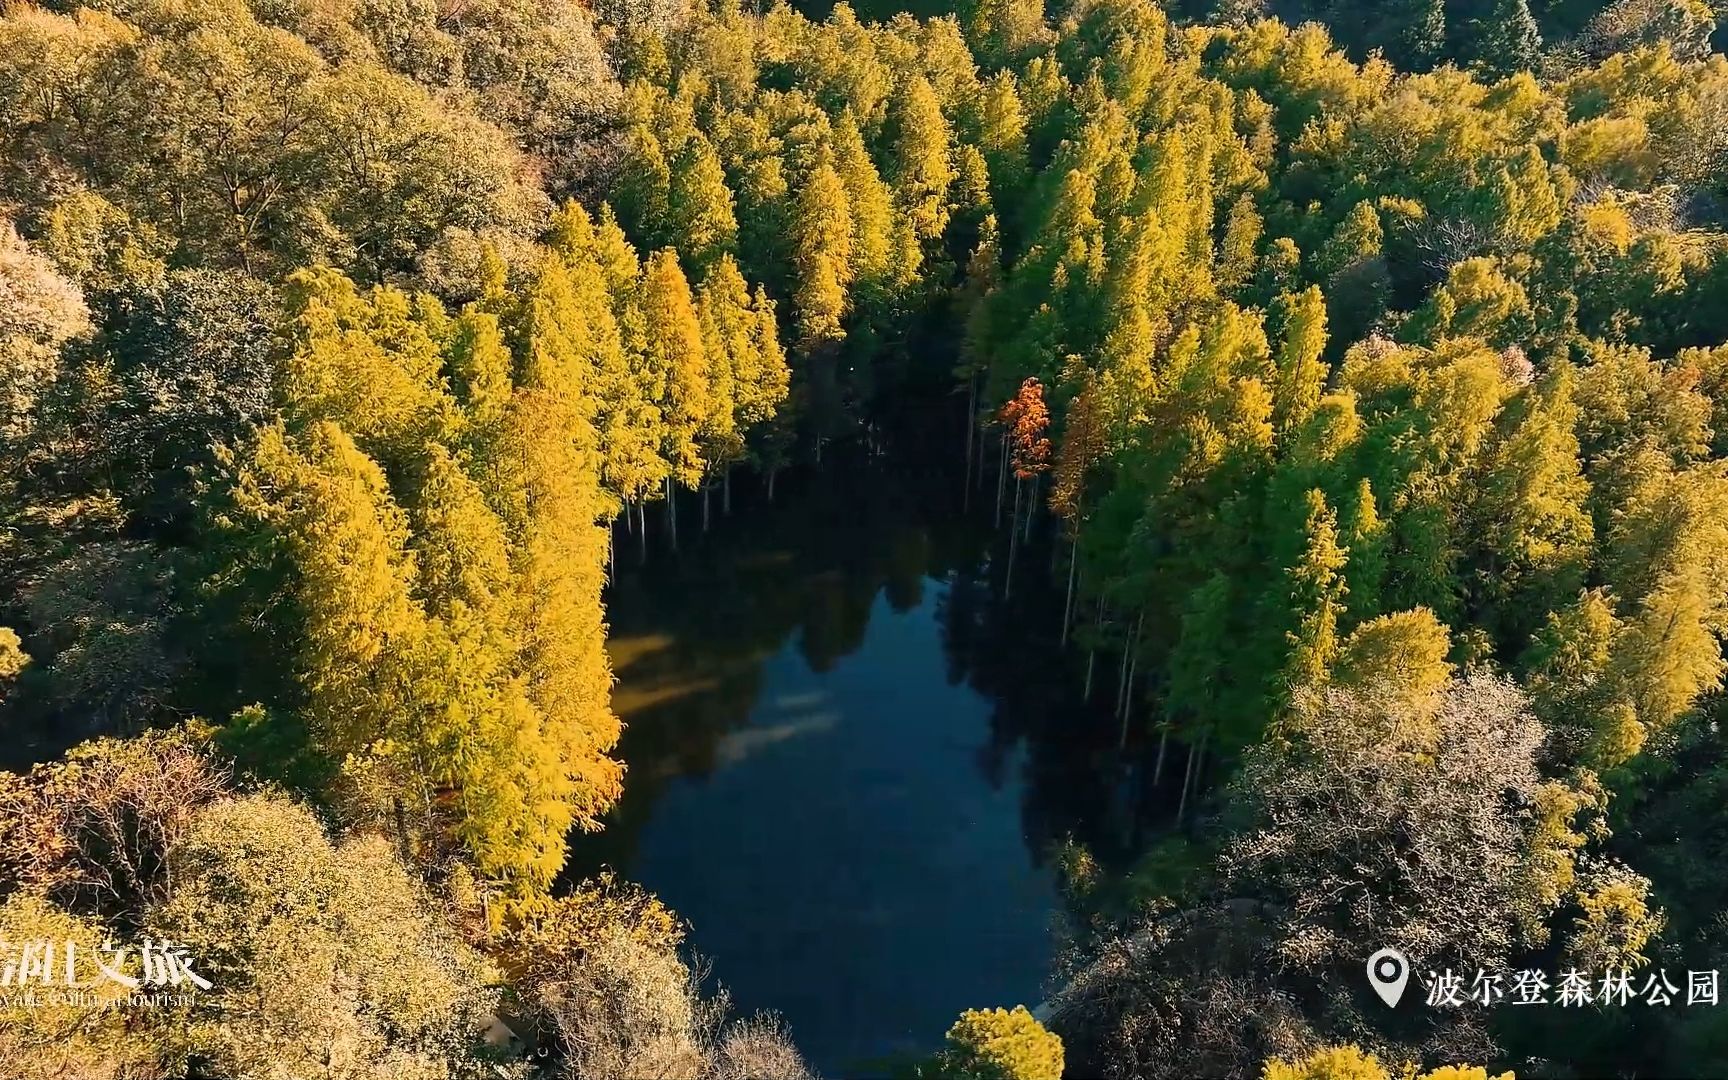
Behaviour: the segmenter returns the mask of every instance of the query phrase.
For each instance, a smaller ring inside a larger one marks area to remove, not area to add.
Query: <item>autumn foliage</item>
[[[1049,469],[1051,444],[1046,434],[1050,425],[1050,414],[1043,396],[1043,387],[1037,378],[1029,377],[1022,384],[1017,394],[1003,405],[998,418],[1005,429],[1010,451],[1011,470],[1018,480],[1029,480]]]

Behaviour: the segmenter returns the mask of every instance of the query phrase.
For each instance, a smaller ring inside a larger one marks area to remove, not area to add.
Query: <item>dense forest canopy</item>
[[[729,1020],[681,955],[678,919],[641,890],[610,878],[556,888],[570,831],[598,829],[629,777],[617,754],[603,595],[619,558],[653,562],[730,507],[735,474],[764,484],[932,386],[953,399],[955,496],[1001,529],[1002,587],[1049,572],[1065,595],[1060,652],[1179,789],[1176,829],[1125,873],[1068,849],[1069,952],[1046,1017],[989,1008],[964,1014],[921,1075],[1375,1077],[1400,1063],[1494,1062],[1531,1075],[1712,1075],[1728,1067],[1723,1023],[1709,1010],[1381,1010],[1360,978],[1363,953],[1394,944],[1419,971],[1568,966],[1652,972],[1721,966],[1721,639],[1728,617],[1728,69],[1701,0],[1158,7],[1144,0],[976,0],[952,14],[643,0],[435,3],[364,0],[12,3],[0,19],[0,711],[21,770],[0,782],[0,938],[189,943],[219,984],[187,1005],[135,1015],[96,1001],[0,1015],[0,1061],[8,1075],[803,1077],[807,1069],[773,1018]]]

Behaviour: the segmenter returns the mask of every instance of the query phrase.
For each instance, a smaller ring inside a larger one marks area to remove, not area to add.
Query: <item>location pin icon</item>
[[[1409,964],[1404,955],[1395,948],[1388,947],[1380,950],[1367,959],[1367,972],[1372,988],[1388,1006],[1395,1007],[1403,994],[1409,979]]]

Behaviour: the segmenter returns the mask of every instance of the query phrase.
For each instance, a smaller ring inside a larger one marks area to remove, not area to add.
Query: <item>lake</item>
[[[929,440],[909,439],[897,458],[856,443],[830,452],[821,469],[782,477],[771,505],[756,478],[738,480],[729,517],[713,494],[711,530],[702,534],[700,499],[686,494],[679,507],[680,553],[668,552],[661,506],[650,507],[651,554],[638,566],[636,538],[618,533],[619,579],[609,594],[616,709],[628,725],[621,752],[629,767],[624,796],[603,833],[576,839],[573,873],[609,866],[656,893],[690,923],[689,942],[743,1012],[770,1008],[783,1014],[804,1054],[829,1077],[882,1070],[887,1060],[931,1051],[963,1008],[1037,1003],[1043,995],[1056,943],[1051,927],[1061,902],[1051,847],[1068,835],[1105,847],[1131,844],[1110,701],[1080,706],[1080,663],[1057,648],[1061,607],[1046,543],[1019,552],[1012,605],[1001,599],[1002,543],[991,566],[993,491],[976,494],[972,513],[963,513],[957,470],[925,465]]]

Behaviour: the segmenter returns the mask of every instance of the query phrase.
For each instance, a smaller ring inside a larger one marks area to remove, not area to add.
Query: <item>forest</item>
[[[928,464],[990,541],[986,598],[946,596],[954,627],[1042,619],[1036,664],[1107,715],[1103,765],[1145,762],[1165,819],[1127,858],[1062,843],[1058,958],[1043,1001],[980,1001],[882,1075],[957,1080],[1225,1077],[1328,1080],[1728,1076],[1728,1017],[1705,1005],[1520,1008],[1469,988],[1476,972],[1631,972],[1634,995],[1728,964],[1722,636],[1728,632],[1728,60],[1705,0],[1218,0],[1003,0],[805,9],[721,0],[7,0],[0,1],[0,734],[0,1074],[25,1080],[412,1078],[810,1080],[817,1072],[780,1016],[735,1009],[687,946],[684,919],[639,882],[571,872],[571,842],[603,829],[635,775],[621,751],[607,608],[622,566],[650,578],[799,475],[819,485],[846,447],[877,447],[911,408],[939,417]],[[1467,972],[1457,1007],[1384,1007],[1362,972],[1377,947],[1398,948],[1416,973]],[[58,970],[104,955],[108,977],[56,996]],[[180,994],[145,1008],[127,996],[165,971]]]

